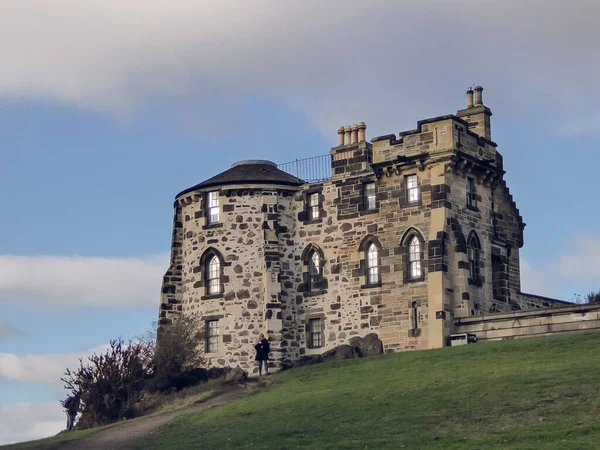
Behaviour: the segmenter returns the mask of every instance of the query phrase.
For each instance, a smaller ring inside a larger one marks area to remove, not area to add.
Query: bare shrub
[[[139,401],[142,391],[152,374],[153,346],[146,342],[125,342],[120,338],[111,341],[105,353],[91,355],[86,363],[81,358],[79,367],[74,370],[66,369],[65,376],[61,378],[67,390],[74,394],[79,394],[81,399],[80,410],[81,414],[77,427],[83,429],[107,424],[133,415],[132,406]]]
[[[154,389],[163,391],[169,389],[178,390],[196,384],[206,378],[204,370],[198,368],[204,365],[202,342],[202,332],[201,323],[197,316],[187,315],[180,315],[174,319],[170,325],[156,325],[156,346],[154,354],[154,374],[152,385]]]

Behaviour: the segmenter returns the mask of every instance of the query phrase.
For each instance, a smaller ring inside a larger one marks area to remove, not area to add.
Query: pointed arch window
[[[308,278],[309,284],[309,291],[312,292],[319,290],[322,273],[321,269],[322,269],[320,256],[318,252],[313,249],[309,254],[308,268],[309,270]]]
[[[381,287],[381,280],[382,266],[381,262],[382,252],[382,248],[380,243],[376,237],[372,235],[368,235],[361,243],[358,250],[363,254],[363,258],[360,263],[360,269],[359,273],[364,277],[365,284],[360,287],[364,288]]]
[[[423,281],[425,276],[425,262],[424,258],[425,252],[425,243],[419,231],[414,228],[409,228],[405,233],[400,243],[403,251],[403,260],[404,282],[414,282]]]
[[[206,267],[207,293],[208,295],[217,294],[221,293],[221,267],[219,259],[216,255],[212,255],[209,259]]]
[[[372,285],[378,284],[380,282],[379,271],[379,252],[377,248],[373,242],[367,248],[366,262],[367,270],[367,284]]]
[[[313,244],[309,244],[302,253],[303,275],[303,282],[299,287],[300,292],[306,292],[310,295],[319,295],[326,292],[327,286],[327,282],[323,274],[323,270],[325,262],[324,254],[320,248]]]
[[[481,250],[480,242],[475,232],[472,232],[469,238],[467,248],[469,271],[469,279],[472,284],[481,285],[480,266],[480,248]]]
[[[411,278],[421,278],[423,275],[422,271],[421,252],[422,252],[421,243],[417,237],[413,236],[409,244],[409,273]]]

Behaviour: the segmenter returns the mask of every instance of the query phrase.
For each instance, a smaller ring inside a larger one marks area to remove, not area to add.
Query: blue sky
[[[523,290],[565,299],[600,287],[600,230],[596,196],[600,137],[600,63],[593,56],[600,34],[591,20],[600,12],[594,1],[546,2],[542,11],[536,1],[463,1],[455,3],[374,1],[370,5],[337,1],[274,2],[133,0],[125,4],[111,0],[93,5],[67,0],[55,4],[34,0],[0,5],[0,28],[9,34],[0,44],[0,267],[0,444],[56,434],[64,424],[58,400],[64,396],[59,379],[64,368],[118,336],[131,338],[146,330],[157,315],[161,277],[168,265],[174,194],[245,159],[268,159],[279,163],[326,153],[336,143],[338,126],[365,120],[368,138],[414,128],[417,120],[453,112],[464,107],[467,86],[482,83],[484,103],[492,109],[492,135],[504,157],[507,181],[527,225],[521,257]]]

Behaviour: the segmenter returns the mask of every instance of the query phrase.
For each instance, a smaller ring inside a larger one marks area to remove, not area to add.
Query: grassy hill
[[[197,414],[182,416],[139,444],[138,449],[267,448],[362,449],[366,448],[513,449],[597,449],[600,445],[600,334],[579,334],[500,342],[390,355],[382,357],[346,361],[296,369],[273,376],[271,389],[225,406]]]
[[[269,390],[254,393],[241,400],[201,412],[181,416],[134,445],[138,449],[169,449],[228,448],[273,449],[301,448],[320,449],[483,449],[600,449],[600,332],[490,343],[345,361],[295,369],[268,378]],[[40,449],[57,448],[51,439],[20,448]]]

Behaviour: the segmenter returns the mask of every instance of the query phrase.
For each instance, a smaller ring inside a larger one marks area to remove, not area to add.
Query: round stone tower
[[[279,169],[273,162],[261,160],[238,161],[230,169],[179,193],[175,199],[171,262],[163,281],[160,316],[160,323],[167,325],[176,314],[193,314],[199,316],[202,324],[200,344],[203,348],[208,366],[238,366],[250,373],[257,371],[254,362],[254,345],[262,332],[271,342],[271,366],[279,368],[282,360],[280,347],[282,326],[281,280],[282,268],[289,265],[284,247],[292,236],[290,231],[294,226],[293,207],[293,194],[305,182]]]

